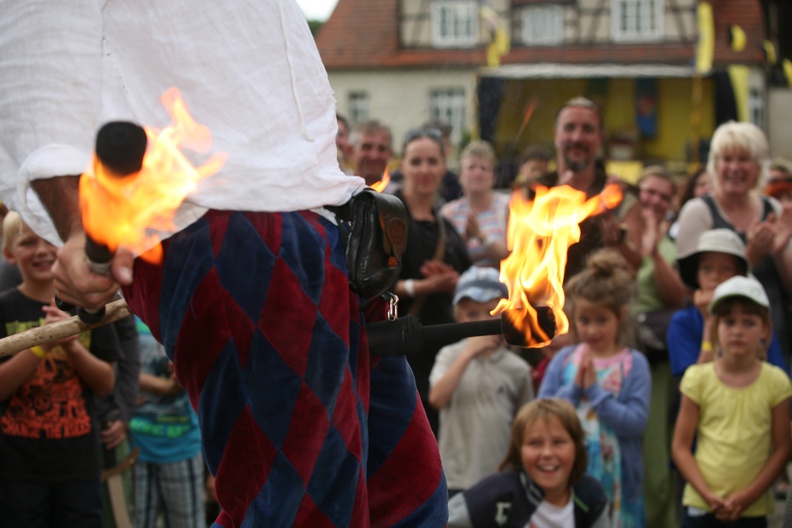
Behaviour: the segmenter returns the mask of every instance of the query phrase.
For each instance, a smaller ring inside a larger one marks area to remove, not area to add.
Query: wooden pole
[[[67,319],[31,329],[0,339],[0,357],[12,355],[31,347],[72,336],[91,329],[99,327],[131,315],[131,310],[122,298],[106,305],[106,312],[104,318],[99,322],[92,324],[87,324],[81,321],[78,316],[73,316]]]

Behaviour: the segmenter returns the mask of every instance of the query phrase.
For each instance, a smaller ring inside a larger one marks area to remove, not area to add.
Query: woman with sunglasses
[[[438,193],[447,167],[441,133],[433,129],[422,129],[407,133],[401,163],[401,171],[404,176],[401,188],[395,193],[405,205],[410,218],[407,247],[404,255],[401,275],[394,292],[400,297],[399,313],[414,315],[425,325],[453,323],[452,298],[459,275],[470,266],[465,243],[448,220],[440,215]],[[433,429],[436,434],[438,420],[436,411],[428,405],[428,379],[438,347],[426,344],[421,350],[408,356],[420,395]]]

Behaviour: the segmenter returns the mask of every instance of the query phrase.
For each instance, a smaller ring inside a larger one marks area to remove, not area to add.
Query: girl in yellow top
[[[674,461],[687,482],[683,498],[686,510],[682,528],[729,526],[734,527],[767,527],[767,514],[772,512],[773,504],[769,489],[784,467],[790,453],[790,419],[789,400],[792,395],[792,383],[782,370],[761,360],[770,338],[771,326],[769,302],[761,283],[752,278],[737,276],[724,282],[715,289],[709,309],[716,329],[714,347],[718,352],[715,361],[689,367],[681,381],[682,402],[676,425],[672,447]],[[694,435],[698,438],[695,456],[691,452]]]

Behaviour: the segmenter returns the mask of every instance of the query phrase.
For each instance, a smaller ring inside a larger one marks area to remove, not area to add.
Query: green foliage
[[[315,38],[318,34],[324,23],[323,21],[315,20],[310,20],[310,19],[307,21],[311,32],[314,37]]]

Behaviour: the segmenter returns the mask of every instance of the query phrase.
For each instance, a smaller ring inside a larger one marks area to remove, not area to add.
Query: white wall
[[[476,78],[474,72],[449,70],[439,68],[435,70],[371,71],[329,72],[329,79],[336,96],[338,113],[349,117],[348,96],[350,92],[366,91],[370,98],[370,118],[380,120],[391,127],[394,140],[393,148],[397,154],[401,152],[403,136],[406,132],[421,125],[430,118],[429,107],[431,90],[458,87],[464,88],[467,102],[465,117],[468,132],[473,129],[476,112],[474,106]]]
[[[766,112],[767,118],[767,128],[771,157],[783,157],[792,161],[792,89],[772,87],[768,89],[768,95]]]

